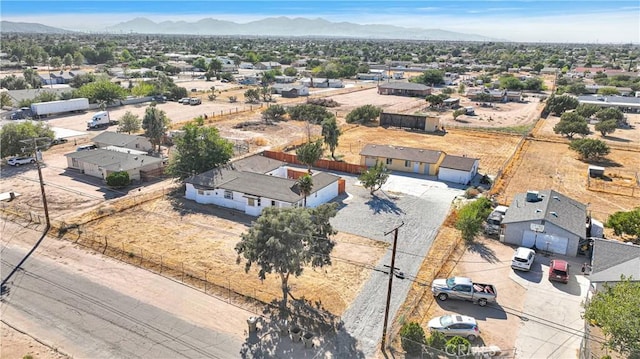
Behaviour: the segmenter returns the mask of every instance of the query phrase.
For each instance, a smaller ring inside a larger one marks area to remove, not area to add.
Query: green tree
[[[301,104],[287,108],[287,112],[291,120],[298,121],[305,121],[311,124],[321,124],[324,120],[334,116],[327,109],[322,106],[311,104]]]
[[[126,111],[125,113],[119,120],[118,132],[125,132],[129,134],[137,132],[141,129],[141,120],[138,115],[133,114],[131,111]]]
[[[0,142],[3,146],[0,146],[0,155],[2,158],[22,154],[30,154],[29,150],[32,150],[32,146],[26,144],[20,141],[36,138],[44,137],[54,140],[54,133],[50,128],[48,124],[41,122],[26,121],[18,123],[15,122],[9,123],[0,128]],[[49,141],[44,140],[42,144],[43,145]]]
[[[596,118],[600,121],[615,120],[618,125],[622,124],[624,120],[624,115],[620,109],[616,108],[605,108],[607,109],[602,109],[598,111],[595,115]]]
[[[610,120],[602,121],[598,122],[595,126],[595,130],[600,132],[602,137],[604,137],[611,133],[615,132],[616,128],[617,128],[617,124],[616,120],[612,119]]]
[[[636,207],[636,208],[630,211],[625,212],[621,211],[616,212],[609,217],[607,221],[607,226],[613,229],[615,234],[618,236],[620,236],[624,234],[635,237],[636,241],[640,240],[640,207]]]
[[[587,92],[585,84],[581,82],[577,82],[575,83],[571,83],[568,87],[567,92],[568,92],[575,95],[579,95],[583,94]]]
[[[102,80],[94,82],[88,83],[79,88],[77,92],[78,97],[87,97],[91,103],[98,103],[102,101],[106,102],[108,104],[114,103],[115,101],[122,100],[126,97],[126,90],[119,85],[106,80]]]
[[[25,81],[29,84],[31,88],[41,88],[42,86],[42,81],[38,75],[37,71],[29,67],[23,70],[23,76]]]
[[[575,110],[574,112],[585,118],[590,118],[600,110],[600,107],[596,105],[590,104],[579,104]]]
[[[598,291],[585,306],[584,318],[591,323],[600,327],[605,335],[606,341],[605,345],[629,358],[640,358],[640,317],[640,283],[633,278],[622,275],[619,282],[611,285],[605,282],[603,289]]]
[[[465,338],[459,336],[455,336],[447,341],[445,349],[446,353],[449,353],[460,356],[465,356],[470,354],[471,350],[471,344],[469,340]]]
[[[177,178],[184,179],[194,174],[199,174],[228,163],[233,155],[233,144],[229,141],[221,137],[218,131],[215,127],[201,127],[194,124],[187,124],[182,128],[185,133],[175,138],[175,151],[168,168],[168,173]]]
[[[13,105],[13,101],[11,97],[8,93],[9,92],[0,92],[0,107],[12,107]]]
[[[458,119],[456,118],[462,115],[466,114],[466,110],[464,109],[458,109],[454,111],[453,112],[453,119],[456,120]]]
[[[373,105],[367,105],[361,106],[351,111],[346,117],[346,123],[360,123],[362,124],[374,121],[376,119],[381,115],[382,109]]]
[[[118,172],[113,172],[107,175],[106,180],[107,185],[113,187],[119,188],[123,188],[130,184],[130,177],[128,172],[126,171],[116,171]]]
[[[442,93],[445,94],[450,95],[454,93],[456,91],[452,88],[450,87],[446,87],[442,89]]]
[[[3,78],[0,78],[0,87],[4,88],[8,90],[21,90],[26,89],[30,86],[29,85],[25,79],[21,77],[22,78],[19,78],[12,74]]]
[[[283,73],[287,76],[296,76],[298,73],[297,69],[294,67],[288,67],[284,69]]]
[[[259,103],[260,101],[260,90],[253,88],[249,89],[244,92],[245,101],[249,103]]]
[[[304,202],[303,206],[306,207],[307,205],[307,198],[311,192],[313,187],[313,180],[311,175],[307,174],[304,175],[299,177],[297,181],[297,185],[300,191],[300,192],[304,197]]]
[[[376,191],[380,189],[389,178],[390,172],[387,168],[385,164],[380,161],[376,161],[375,165],[369,168],[358,177],[358,180],[362,183],[363,187],[369,190],[371,195]]]
[[[331,157],[335,160],[335,154],[334,154],[339,142],[339,137],[341,133],[340,129],[337,124],[336,118],[332,116],[326,119],[322,123],[322,134],[324,142],[329,148],[331,153]]]
[[[279,122],[283,120],[286,113],[287,113],[284,107],[280,105],[272,105],[262,112],[262,117],[266,124],[272,124],[275,122]]]
[[[159,153],[161,141],[163,137],[170,122],[165,113],[165,112],[159,109],[156,106],[152,105],[145,110],[145,115],[142,121],[142,127],[145,131],[145,136],[149,138],[154,147],[157,146]]]
[[[577,108],[579,104],[578,100],[572,96],[566,95],[559,96],[551,96],[547,101],[545,108],[545,112],[552,114],[561,115],[565,112],[569,110]]]
[[[290,207],[286,208],[272,207],[265,208],[249,230],[241,235],[241,241],[235,245],[235,249],[238,254],[237,262],[240,263],[241,255],[246,259],[245,269],[247,273],[254,263],[259,269],[258,274],[259,278],[264,280],[267,274],[274,273],[280,276],[283,299],[281,303],[282,309],[286,309],[289,290],[288,281],[291,275],[295,277],[301,276],[305,267],[320,268],[327,265],[331,265],[331,253],[335,244],[330,237],[336,233],[329,221],[337,214],[336,203],[321,205],[315,208]]]
[[[422,353],[423,345],[426,344],[425,332],[418,322],[405,322],[401,328],[400,333],[401,341],[401,345],[403,349],[407,354],[417,356]]]
[[[465,205],[458,210],[456,223],[455,224],[455,228],[461,231],[462,238],[468,243],[473,241],[482,228],[482,223],[490,213],[491,209],[491,202],[486,197],[482,197]]]
[[[266,86],[262,86],[259,91],[263,101],[266,102],[271,102],[273,99],[272,93],[272,89],[270,87]]]
[[[499,79],[500,87],[501,88],[511,90],[519,90],[523,88],[523,83],[517,78],[512,75],[506,75],[508,76],[504,76]]]
[[[56,70],[60,69],[62,65],[62,60],[59,56],[55,56],[49,59],[49,66]]]
[[[610,149],[608,145],[604,142],[597,139],[592,139],[587,138],[583,139],[578,139],[574,140],[570,143],[569,148],[579,153],[583,160],[598,159],[610,153]]]
[[[298,160],[302,163],[306,165],[309,173],[311,172],[311,166],[321,158],[323,153],[322,144],[322,140],[319,140],[315,142],[308,142],[299,147],[296,151],[296,155]]]
[[[425,71],[420,75],[411,80],[413,82],[420,83],[431,86],[435,86],[444,83],[444,71],[433,69]]]
[[[83,65],[85,61],[85,57],[84,56],[81,52],[77,51],[73,54],[73,65],[76,65],[74,66],[79,67]]]
[[[589,134],[590,132],[586,119],[575,112],[569,112],[563,113],[559,122],[555,125],[553,129],[555,133],[561,134],[571,139],[574,135],[579,134],[585,136]]]
[[[136,83],[136,84],[131,90],[131,94],[135,96],[139,96],[140,97],[153,95],[156,91],[156,89],[154,85],[150,83],[144,81],[140,81]]]
[[[466,91],[466,87],[464,83],[460,83],[458,87],[458,94],[464,95]]]
[[[430,347],[435,349],[438,350],[444,351],[446,347],[447,338],[440,332],[435,331],[430,334],[430,335],[427,339],[427,340],[426,344]]]
[[[65,67],[69,67],[70,68],[73,63],[73,57],[70,53],[66,53],[62,61]]]

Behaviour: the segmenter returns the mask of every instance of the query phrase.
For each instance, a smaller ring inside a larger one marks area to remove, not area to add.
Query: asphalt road
[[[12,278],[1,304],[2,320],[75,358],[238,358],[244,340],[242,332],[231,333],[215,328],[216,324],[237,328],[246,328],[246,319],[252,314],[162,277],[118,262],[84,254],[67,254],[69,250],[78,250],[54,239],[46,238],[41,247],[63,246],[66,252],[57,254],[58,258],[43,255],[39,249]],[[1,266],[3,279],[26,252],[26,248],[16,245],[17,239],[9,244],[3,240]]]
[[[349,205],[342,208],[331,224],[338,230],[356,234],[381,241],[393,243],[393,233],[383,235],[404,222],[398,233],[397,250],[395,267],[404,273],[406,279],[394,278],[393,283],[389,315],[389,330],[400,306],[404,301],[423,261],[455,197],[463,194],[463,190],[444,183],[410,175],[392,175],[375,197],[362,187],[350,184],[350,197],[343,201]],[[391,246],[377,265],[379,272],[375,270],[358,295],[345,312],[342,317],[346,331],[352,336],[358,339],[361,349],[367,358],[374,357],[382,336],[386,298],[388,287],[388,274],[383,273],[391,262]],[[355,182],[355,178],[345,177],[347,181]]]

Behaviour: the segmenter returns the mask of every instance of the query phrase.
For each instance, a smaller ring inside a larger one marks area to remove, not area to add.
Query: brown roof
[[[480,159],[475,158],[460,156],[450,155],[446,155],[443,161],[440,166],[440,168],[445,168],[464,171],[470,171],[473,167],[474,163]]]
[[[428,163],[437,163],[443,153],[442,151],[438,151],[426,149],[412,148],[399,146],[385,145],[367,144],[360,153],[361,156],[378,157],[406,160]]]

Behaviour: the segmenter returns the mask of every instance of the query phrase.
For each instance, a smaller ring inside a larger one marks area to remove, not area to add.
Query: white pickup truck
[[[453,277],[446,279],[435,279],[432,284],[432,292],[435,297],[442,301],[449,299],[455,299],[471,301],[481,306],[485,306],[489,302],[495,302],[497,296],[497,292],[494,286],[489,284],[474,283],[470,278],[460,277]]]

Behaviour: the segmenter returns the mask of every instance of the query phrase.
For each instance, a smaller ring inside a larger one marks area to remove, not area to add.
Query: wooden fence
[[[332,161],[323,159],[321,159],[314,163],[313,167],[328,170],[350,173],[355,174],[359,174],[366,171],[367,167],[365,166],[336,161]],[[268,151],[263,151],[262,154],[263,156],[285,162],[300,165],[304,165],[298,160],[296,155],[282,152]]]

